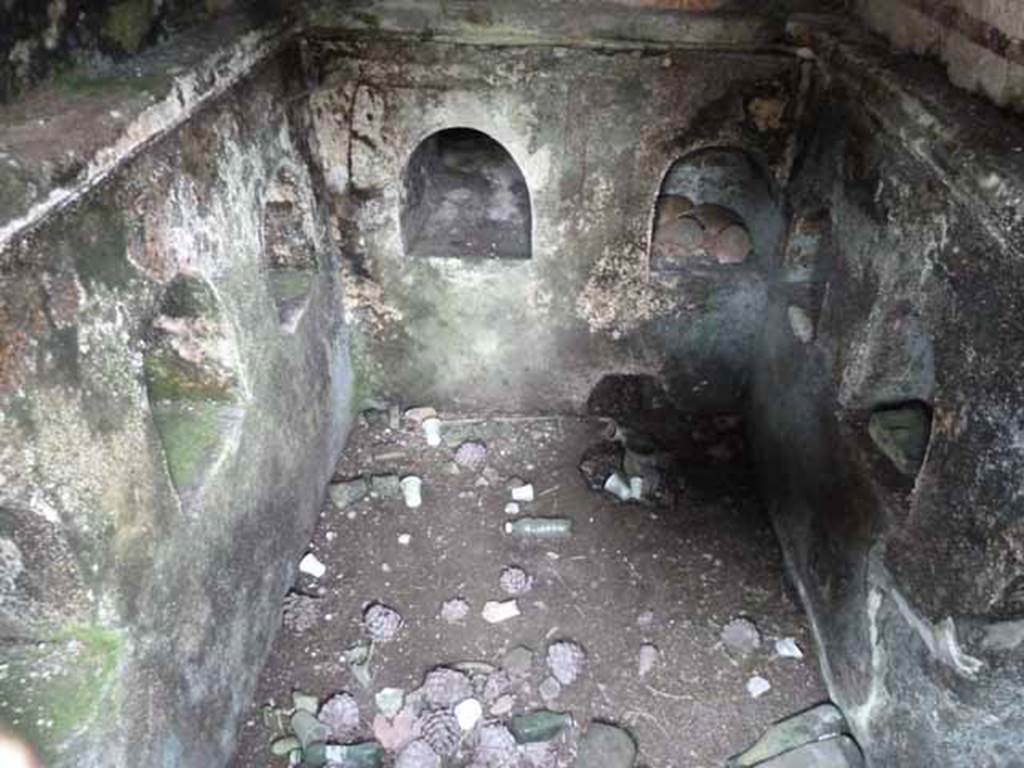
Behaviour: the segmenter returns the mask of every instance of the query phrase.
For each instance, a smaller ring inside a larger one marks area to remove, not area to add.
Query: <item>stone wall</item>
[[[985,94],[997,104],[1019,110],[1024,109],[1024,7],[1016,0],[857,0],[856,9],[867,24],[887,38],[900,50],[939,58],[945,63],[950,78],[957,86]]]
[[[1021,502],[1022,442],[1019,373],[1024,362],[1024,333],[1020,323],[1024,278],[1022,130],[994,108],[949,87],[936,72],[902,69],[890,55],[820,35],[814,42],[832,87],[821,96],[816,132],[796,165],[801,169],[789,191],[794,215],[784,269],[775,273],[752,399],[759,467],[774,520],[818,634],[827,681],[873,765],[940,765],[1017,766],[1023,761],[1021,687],[1024,683],[1024,506]],[[895,412],[910,418],[888,436],[880,428]],[[807,233],[819,233],[809,250]]]
[[[304,116],[286,96],[303,89],[297,49],[256,48],[259,56],[244,61],[253,72],[197,106],[192,89],[172,102],[183,114],[145,113],[132,130],[155,129],[141,148],[128,142],[99,150],[68,188],[56,188],[30,209],[8,208],[0,264],[0,639],[0,716],[41,746],[48,766],[222,765],[232,752],[237,718],[248,702],[280,616],[281,601],[312,528],[349,423],[351,386],[334,251],[328,240],[306,160]],[[27,166],[32,144],[14,142],[7,151]],[[220,74],[202,80],[206,88],[220,81],[233,56],[220,53]],[[77,133],[90,133],[89,111],[78,111]]]
[[[592,50],[554,46],[494,47],[354,38],[315,42],[311,66],[321,79],[311,99],[317,157],[332,197],[336,236],[342,245],[349,274],[349,310],[361,339],[357,367],[364,391],[452,407],[511,411],[579,408],[598,377],[611,371],[660,374],[684,407],[732,407],[744,386],[751,344],[764,302],[762,271],[779,256],[777,178],[787,175],[793,125],[800,109],[801,66],[794,55],[702,52],[671,49]],[[498,141],[512,156],[526,180],[532,207],[532,257],[526,260],[409,258],[403,251],[400,229],[403,172],[415,148],[435,131],[454,127],[473,128]],[[712,146],[745,155],[767,189],[754,255],[742,265],[685,263],[664,272],[650,269],[649,252],[655,205],[665,175],[674,162]],[[769,104],[776,119],[761,121],[758,109]]]

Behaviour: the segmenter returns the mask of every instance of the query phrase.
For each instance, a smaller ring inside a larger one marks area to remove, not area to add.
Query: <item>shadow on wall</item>
[[[768,267],[783,231],[784,223],[767,179],[754,162],[742,150],[713,148],[698,151],[673,163],[664,177],[656,204],[651,240],[650,264],[652,272],[717,272],[735,265],[753,263],[757,266]]]
[[[406,255],[415,257],[517,259],[529,259],[531,255],[531,214],[529,192],[521,170],[505,148],[485,133],[467,128],[451,128],[434,133],[419,144],[412,154],[404,172],[401,203],[401,234]]]

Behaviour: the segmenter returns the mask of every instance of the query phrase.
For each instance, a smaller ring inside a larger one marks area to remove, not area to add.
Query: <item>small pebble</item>
[[[408,546],[411,541],[411,535],[407,533],[402,533],[398,535],[398,543],[403,546]]]
[[[721,633],[721,640],[730,650],[746,655],[754,652],[760,647],[761,641],[760,632],[754,623],[747,619],[742,617],[733,620],[726,624]]]
[[[792,637],[786,637],[777,639],[774,646],[776,654],[781,658],[798,659],[804,659],[804,653]]]
[[[751,697],[756,699],[765,694],[771,689],[771,685],[769,681],[760,675],[755,675],[750,678],[746,685],[747,690]]]
[[[507,515],[516,515],[520,514],[521,509],[520,505],[516,502],[510,502],[505,505],[505,510],[504,510]]]
[[[556,698],[560,695],[562,688],[561,684],[553,676],[548,676],[539,686],[538,691],[542,699],[546,702],[548,702]]]

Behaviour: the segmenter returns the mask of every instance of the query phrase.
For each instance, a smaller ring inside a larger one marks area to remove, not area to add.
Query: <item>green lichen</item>
[[[124,641],[121,632],[97,625],[75,625],[65,629],[50,640],[3,649],[7,667],[0,685],[0,720],[10,723],[42,751],[44,760],[55,762],[68,740],[89,730],[101,729],[112,722],[122,700],[118,673],[124,653]]]
[[[172,480],[179,493],[185,493],[197,487],[204,473],[216,460],[221,450],[234,409],[213,403],[196,402],[181,404],[162,404],[154,408],[154,418]]]
[[[57,87],[71,94],[87,96],[96,96],[142,94],[158,95],[166,90],[171,78],[155,76],[123,77],[102,77],[76,70],[71,70],[58,75],[54,82]]]
[[[289,304],[303,299],[308,295],[314,279],[314,273],[304,270],[296,270],[279,269],[268,272],[268,284],[270,293],[276,305]]]
[[[158,348],[144,355],[144,369],[147,388],[151,401],[200,401],[229,402],[235,400],[234,382],[217,371],[206,368],[184,359],[169,349]]]
[[[350,359],[352,374],[352,393],[351,404],[353,416],[360,414],[366,407],[369,402],[374,399],[380,384],[379,368],[374,366],[368,351],[368,341],[365,335],[357,330],[353,330],[350,345]]]
[[[107,17],[102,29],[103,36],[109,41],[115,43],[124,51],[128,53],[133,53],[138,51],[151,28],[153,17],[153,10],[150,0],[124,0],[110,7]]]

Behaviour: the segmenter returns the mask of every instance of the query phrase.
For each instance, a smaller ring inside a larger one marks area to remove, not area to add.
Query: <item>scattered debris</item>
[[[445,709],[439,709],[426,712],[421,717],[417,725],[417,729],[421,739],[427,743],[436,754],[442,757],[450,757],[456,752],[462,737],[462,730],[456,717],[452,711]]]
[[[529,591],[532,586],[532,578],[521,568],[514,566],[510,566],[503,569],[499,579],[499,584],[503,591],[510,595],[520,595]]]
[[[787,637],[776,639],[774,646],[776,655],[781,658],[798,659],[804,659],[804,653],[796,642],[794,638]]]
[[[517,744],[513,735],[509,729],[503,725],[496,723],[485,725],[480,729],[477,746],[474,752],[474,760],[477,764],[491,768],[503,768],[514,765],[517,754]]]
[[[396,499],[403,495],[401,484],[398,475],[392,474],[372,475],[369,482],[369,487],[371,492],[380,498],[385,499]]]
[[[373,735],[385,750],[396,752],[402,749],[415,738],[415,730],[416,716],[412,708],[406,707],[391,719],[382,714],[376,715],[373,721]]]
[[[573,723],[573,718],[569,713],[546,710],[538,710],[533,712],[517,715],[512,718],[510,729],[515,739],[519,744],[523,744],[548,741],[554,738]]]
[[[293,710],[303,710],[315,715],[318,711],[319,707],[319,701],[317,697],[294,690],[292,694]]]
[[[542,682],[538,688],[538,692],[542,699],[546,702],[554,700],[561,694],[562,688],[561,684],[552,676],[547,676]]]
[[[417,692],[427,703],[432,708],[447,708],[452,707],[458,703],[473,696],[473,688],[469,677],[465,674],[450,667],[438,667],[428,672],[421,687]]]
[[[441,760],[427,742],[418,739],[408,744],[400,753],[395,763],[395,768],[440,768]]]
[[[408,546],[411,542],[412,536],[408,533],[400,533],[397,538],[398,543],[403,546]]]
[[[579,644],[572,641],[558,641],[548,645],[546,660],[547,667],[555,679],[563,685],[570,685],[577,679],[586,660],[586,654],[584,650]]]
[[[316,626],[320,620],[320,611],[317,598],[297,592],[291,591],[285,598],[283,610],[283,622],[287,630],[300,634]]]
[[[622,466],[624,449],[620,442],[613,440],[603,440],[588,447],[584,452],[578,467],[585,483],[588,488],[595,491],[603,490],[607,479],[614,473],[620,470]]]
[[[358,733],[360,726],[360,714],[358,705],[354,697],[347,693],[341,693],[331,697],[320,708],[316,718],[330,729],[332,739],[339,741],[349,741]]]
[[[748,619],[741,617],[733,620],[726,624],[721,633],[721,639],[728,649],[743,655],[748,655],[756,651],[761,646],[761,634],[756,625]]]
[[[386,717],[394,717],[403,707],[405,700],[405,693],[401,688],[385,687],[376,694],[374,700],[378,711]]]
[[[621,472],[616,471],[609,476],[603,486],[603,490],[613,495],[621,501],[626,501],[633,500],[633,494],[630,482]]]
[[[321,578],[326,573],[326,566],[312,552],[308,552],[301,560],[299,564],[299,571],[317,579]]]
[[[420,507],[422,503],[422,480],[417,476],[411,475],[405,477],[400,480],[400,487],[406,507],[414,509]]]
[[[513,710],[515,703],[515,697],[509,694],[505,694],[497,698],[491,706],[489,711],[491,715],[498,716],[503,716],[509,714]]]
[[[748,681],[746,685],[747,690],[751,697],[756,699],[770,691],[771,685],[769,681],[760,675],[753,675]]]
[[[426,419],[436,417],[438,412],[433,408],[428,406],[421,406],[407,409],[404,414],[404,419],[411,424],[417,426],[421,425]]]
[[[454,709],[454,714],[461,730],[465,732],[471,731],[481,719],[483,715],[483,708],[479,701],[473,698],[469,698],[457,704]]]
[[[424,419],[421,425],[423,431],[426,438],[427,445],[431,447],[438,447],[441,443],[441,421],[436,417],[429,417]]]
[[[487,448],[482,442],[468,441],[462,443],[456,450],[454,456],[455,463],[462,467],[472,470],[476,470],[485,464],[487,457]],[[480,478],[489,483],[486,477]]]
[[[511,516],[519,515],[521,510],[519,503],[515,502],[508,502],[505,506],[504,510],[507,515],[513,515]]]
[[[528,483],[514,485],[510,490],[512,500],[516,502],[532,502],[535,498],[533,485]]]
[[[824,703],[784,719],[771,726],[751,747],[742,753],[731,758],[727,764],[729,768],[749,768],[805,744],[850,733],[842,712],[832,703]]]
[[[567,518],[522,518],[504,523],[504,529],[507,534],[531,538],[565,538],[570,536],[572,531],[572,521]]]
[[[464,620],[470,611],[470,605],[465,599],[458,597],[446,601],[441,605],[440,616],[446,623],[455,623]]]
[[[393,609],[380,603],[373,603],[365,609],[363,616],[363,622],[367,632],[375,642],[387,642],[393,639],[401,628],[403,621],[401,615]]]
[[[331,735],[330,729],[316,718],[314,714],[304,709],[297,709],[293,714],[290,722],[292,731],[300,742],[303,750],[314,744],[325,744]]]
[[[332,484],[328,486],[328,494],[334,506],[339,509],[345,508],[364,498],[367,494],[369,490],[369,486],[366,480],[362,478],[356,478],[349,480]]]
[[[649,643],[645,643],[641,645],[638,657],[638,675],[642,677],[646,676],[654,667],[657,663],[660,656],[660,652],[656,645]]]
[[[499,602],[497,601],[489,601],[485,603],[481,614],[485,621],[492,623],[499,623],[521,615],[516,599]]]
[[[635,741],[627,731],[613,724],[592,721],[587,727],[580,741],[579,749],[574,766],[578,768],[630,768],[634,763],[637,751]]]
[[[277,739],[271,743],[270,750],[273,755],[278,756],[288,756],[292,751],[301,750],[302,746],[300,741],[295,736],[285,736]]]

